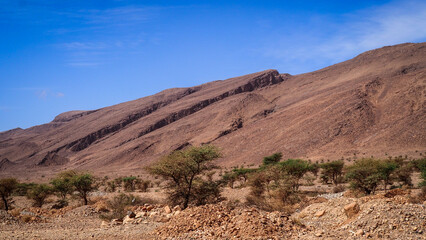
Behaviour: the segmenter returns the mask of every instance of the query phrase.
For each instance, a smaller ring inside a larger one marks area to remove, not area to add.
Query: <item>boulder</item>
[[[130,218],[128,214],[127,217],[126,215],[123,219],[123,225],[132,223],[136,220],[134,218]]]
[[[147,212],[138,212],[135,217],[136,218],[140,218],[144,217],[148,215]]]
[[[167,204],[164,208],[164,210],[166,214],[170,214],[172,211],[168,205]]]
[[[325,210],[321,210],[315,213],[315,217],[320,217],[324,215],[325,214]]]
[[[127,216],[130,218],[135,218],[136,214],[132,211],[127,211]]]
[[[357,202],[354,202],[349,204],[345,206],[344,207],[344,211],[347,217],[350,218],[357,214],[359,212],[360,208]]]

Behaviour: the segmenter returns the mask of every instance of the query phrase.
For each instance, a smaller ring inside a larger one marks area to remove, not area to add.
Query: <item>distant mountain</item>
[[[274,69],[220,81],[216,81],[193,87],[169,89],[151,96],[91,111],[73,111],[60,114],[52,122],[26,129],[16,129],[0,133],[0,159],[4,159],[0,171],[0,176],[13,175],[19,177],[38,176],[42,174],[52,174],[65,169],[89,170],[101,174],[120,173],[127,174],[140,172],[143,166],[174,150],[188,146],[210,143],[222,148],[224,157],[217,162],[224,166],[258,164],[264,156],[280,151],[285,158],[302,158],[315,160],[370,156],[401,155],[417,156],[426,149],[426,43],[413,44],[409,43],[368,51],[352,59],[314,72],[297,75],[281,74]]]

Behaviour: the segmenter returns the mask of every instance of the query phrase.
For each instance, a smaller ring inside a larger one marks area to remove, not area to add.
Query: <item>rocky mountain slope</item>
[[[426,150],[426,43],[413,44],[409,43],[368,51],[350,60],[314,72],[297,75],[281,74],[274,69],[220,81],[216,81],[193,87],[169,89],[151,96],[91,111],[73,111],[58,115],[52,122],[26,129],[15,129],[0,133],[0,175],[24,176],[53,173],[66,169],[85,169],[101,174],[142,171],[142,167],[173,150],[192,145],[211,143],[222,148],[224,157],[218,163],[224,166],[259,163],[264,156],[281,150],[285,158],[333,159],[357,156],[411,155],[416,156]]]

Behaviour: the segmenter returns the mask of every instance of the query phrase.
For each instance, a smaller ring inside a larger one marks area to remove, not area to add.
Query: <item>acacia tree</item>
[[[300,159],[288,159],[288,160],[281,162],[277,163],[282,173],[288,176],[288,181],[291,182],[292,187],[295,192],[299,189],[299,182],[302,177],[308,172],[312,172],[312,173],[316,174],[318,169],[317,165],[309,163],[310,162]]]
[[[72,177],[71,182],[80,197],[83,199],[84,205],[88,205],[88,195],[91,191],[95,190],[94,181],[93,175],[85,173],[87,174],[78,174]]]
[[[4,179],[0,179],[0,196],[2,199],[4,207],[6,211],[9,210],[12,200],[10,196],[16,188],[18,185],[18,181],[14,178],[6,178]]]
[[[67,195],[72,193],[74,189],[73,186],[72,182],[72,178],[76,175],[76,172],[72,171],[64,171],[66,172],[62,172],[55,178],[50,182],[53,187],[53,191],[58,193],[59,197],[60,195],[61,200],[65,201]]]
[[[376,189],[383,177],[379,170],[381,164],[380,160],[369,158],[367,159],[362,159],[358,160],[352,165],[347,168],[345,177],[350,181],[351,188],[360,190],[367,194],[374,193]]]
[[[339,179],[342,175],[343,172],[344,162],[340,160],[336,161],[334,161],[322,164],[320,166],[323,170],[322,169],[322,174],[321,178],[329,180],[327,179],[330,179],[336,186],[339,182]]]
[[[198,186],[208,186],[203,183],[203,175],[210,170],[216,167],[212,164],[212,160],[221,157],[219,150],[215,147],[211,145],[204,145],[199,147],[191,147],[187,149],[175,151],[149,166],[147,169],[151,174],[159,175],[169,182],[166,187],[170,190],[169,195],[169,200],[174,203],[182,204],[183,208],[187,208],[191,200],[198,198],[194,192],[194,182]],[[210,194],[203,190],[208,190],[206,189],[197,189],[197,192],[203,192],[203,195]],[[212,186],[208,185],[210,189]]]

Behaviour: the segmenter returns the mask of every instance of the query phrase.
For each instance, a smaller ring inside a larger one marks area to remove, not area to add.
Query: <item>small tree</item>
[[[278,163],[282,158],[282,153],[280,152],[278,152],[271,155],[272,156],[267,156],[263,158],[263,165],[267,165],[274,164]]]
[[[220,153],[218,149],[211,145],[205,145],[198,147],[191,147],[187,149],[175,151],[149,166],[147,169],[151,174],[158,175],[169,181],[167,187],[169,190],[169,200],[174,203],[182,204],[183,208],[187,208],[191,200],[198,198],[194,193],[194,183],[203,181],[202,176],[208,171],[215,167],[211,162],[215,159],[220,157]]]
[[[62,201],[66,201],[66,196],[74,191],[74,187],[72,183],[72,178],[77,174],[73,171],[68,171],[60,173],[56,178],[55,178],[50,182],[53,187],[53,189],[52,190],[58,194]]]
[[[13,202],[11,197],[10,197],[13,192],[16,188],[18,184],[18,181],[14,178],[3,178],[5,179],[0,179],[0,197],[2,198],[3,204],[4,207],[6,211],[10,209],[10,206],[12,203]]]
[[[95,190],[94,181],[94,177],[90,174],[78,174],[74,176],[73,176],[71,180],[71,182],[78,194],[82,199],[85,205],[89,204],[88,203],[88,195],[91,191]]]
[[[387,190],[387,186],[392,184],[392,183],[395,178],[394,174],[395,170],[400,166],[394,161],[390,160],[382,160],[378,166],[378,171],[381,179],[382,179],[385,193]]]
[[[290,181],[293,189],[295,191],[299,190],[298,189],[300,184],[299,183],[300,179],[308,172],[311,172],[316,173],[317,171],[317,166],[312,164],[307,161],[299,159],[289,159],[287,160],[279,163],[282,172],[290,177],[288,181]]]
[[[39,207],[41,208],[44,203],[46,198],[51,194],[52,189],[46,184],[37,184],[28,191],[27,198],[33,200],[33,206],[35,207]]]
[[[379,171],[380,161],[372,158],[365,158],[356,161],[353,165],[347,167],[347,172],[345,176],[350,182],[351,188],[360,190],[367,194],[374,193],[378,185],[382,179],[382,176]]]
[[[336,185],[339,183],[339,180],[342,175],[343,172],[344,162],[340,160],[336,161],[334,161],[326,163],[321,164],[320,166],[323,170],[322,169],[322,174],[321,179],[323,179],[326,183],[329,179],[330,180]]]

